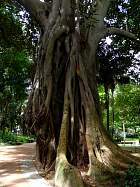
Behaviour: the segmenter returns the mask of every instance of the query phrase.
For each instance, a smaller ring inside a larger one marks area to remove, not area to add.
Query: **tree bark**
[[[114,124],[115,120],[115,114],[114,101],[114,88],[111,89],[112,95],[112,131],[111,134],[113,139],[114,132],[114,128],[115,128]]]
[[[53,0],[49,14],[45,17],[44,7],[39,9],[42,13],[43,19],[39,16],[37,16],[41,29],[40,41],[36,71],[34,82],[33,90],[29,98],[28,106],[26,112],[26,122],[31,129],[34,130],[37,136],[37,148],[36,146],[37,157],[46,171],[49,171],[55,163],[55,180],[58,186],[69,187],[84,186],[79,171],[75,166],[81,163],[81,161],[84,157],[84,162],[83,164],[89,167],[88,174],[91,176],[101,176],[106,171],[113,172],[114,166],[119,171],[127,168],[127,164],[131,161],[139,163],[139,160],[122,151],[119,147],[112,142],[103,126],[99,102],[99,98],[97,90],[96,71],[96,49],[101,38],[105,35],[104,30],[104,20],[110,1],[98,1],[97,8],[95,5],[95,19],[100,18],[94,25],[95,27],[89,29],[87,40],[83,42],[83,39],[80,32],[77,32],[75,21],[75,1],[71,0]],[[33,0],[30,0],[30,5],[27,4],[28,1],[24,0],[22,3],[32,12],[34,16],[38,9]],[[84,150],[79,153],[78,150]],[[40,0],[36,2],[40,4]]]
[[[105,88],[105,92],[106,104],[106,112],[107,110],[106,115],[106,127],[109,134],[110,126],[110,115],[109,106],[110,102],[108,101],[110,101],[109,94],[109,90],[108,85],[105,85],[104,88]]]

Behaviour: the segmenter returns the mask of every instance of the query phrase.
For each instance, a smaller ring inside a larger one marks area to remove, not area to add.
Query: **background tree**
[[[118,127],[122,128],[122,124],[123,122],[127,130],[128,129],[133,129],[136,131],[137,127],[138,129],[140,125],[139,123],[140,117],[139,113],[140,107],[140,99],[139,95],[140,93],[140,89],[138,85],[132,84],[128,84],[126,85],[119,85],[116,91],[115,106],[116,110],[115,111],[115,123],[117,126]]]
[[[9,4],[9,3],[4,1],[0,5],[0,62],[0,129],[3,130],[7,127],[11,132],[17,125],[21,126],[23,125],[21,113],[23,112],[23,104],[27,96],[27,88],[29,87],[30,81],[31,60],[29,60],[29,54],[31,54],[31,48],[29,52],[28,46],[30,45],[30,41],[26,39],[26,35],[22,28],[23,26],[18,15],[17,10],[14,5]]]
[[[98,55],[97,55],[100,62],[100,74],[101,80],[104,84],[106,94],[106,98],[107,120],[107,128],[109,131],[109,95],[108,91],[110,86],[112,93],[113,96],[113,90],[116,82],[124,83],[128,83],[131,78],[132,80],[132,76],[136,78],[133,79],[139,79],[138,77],[139,72],[138,67],[138,59],[134,62],[135,56],[139,50],[139,49],[138,45],[134,43],[136,42],[131,41],[126,38],[121,38],[117,35],[108,35],[111,40],[109,46],[103,39],[99,46],[98,51]],[[105,17],[105,24],[109,27],[118,27],[120,26],[127,31],[132,31],[132,27],[133,28],[133,32],[139,34],[137,29],[139,24],[138,23],[139,13],[135,16],[133,18],[134,8],[139,9],[139,6],[137,6],[137,1],[131,1],[127,2],[123,1],[119,1],[119,5],[117,6],[116,7],[116,2],[113,2],[112,8],[109,9],[108,14],[107,20]],[[129,78],[128,77],[131,73],[131,77]],[[135,28],[134,25],[138,25]],[[135,66],[135,70],[134,72],[134,68]],[[129,69],[129,74],[128,72]]]
[[[110,106],[109,101],[110,101],[109,94],[110,89],[112,93],[112,102],[114,98],[113,93],[114,95],[115,84],[116,86],[117,82],[125,83],[124,84],[128,83],[130,78],[129,78],[127,74],[128,70],[132,65],[132,63],[133,55],[129,53],[129,49],[122,52],[118,45],[118,47],[114,49],[112,44],[108,45],[107,43],[103,42],[102,42],[99,47],[98,50],[98,54],[97,58],[99,66],[99,75],[98,82],[103,84],[104,85],[105,95],[105,102],[107,113],[106,117],[107,117],[106,123],[108,132],[109,132],[109,126],[110,128],[109,119],[110,114],[109,109]],[[112,108],[114,108],[113,103],[112,104]],[[114,111],[113,113],[113,119],[114,117]]]
[[[124,154],[122,150],[110,140],[102,124],[101,115],[97,90],[96,71],[96,51],[100,40],[108,34],[122,35],[136,41],[135,45],[140,42],[137,38],[139,35],[139,30],[137,29],[135,35],[124,29],[123,24],[127,14],[129,15],[127,10],[132,9],[133,3],[137,5],[138,10],[140,7],[138,1],[133,1],[126,6],[126,1],[115,1],[112,4],[110,0],[81,1],[65,0],[55,1],[57,0],[40,2],[39,0],[18,0],[30,13],[34,17],[40,28],[40,38],[35,76],[34,81],[33,89],[30,95],[28,106],[26,113],[26,122],[30,128],[34,128],[37,135],[37,158],[48,171],[55,164],[55,181],[58,186],[84,186],[80,174],[76,166],[81,159],[88,157],[88,159],[84,159],[84,165],[89,164],[88,171],[88,175],[93,176],[101,176],[107,171],[112,172],[114,167],[119,171],[127,168],[127,164],[131,161],[139,163],[138,159],[129,155],[128,153]],[[107,20],[115,20],[115,28],[113,23],[111,27],[107,27]],[[129,28],[140,27],[135,21],[128,26]],[[125,6],[124,14],[118,14],[120,7]],[[135,16],[130,12],[133,18]],[[78,150],[82,147],[82,151]],[[115,18],[113,13],[115,12]]]
[[[111,125],[109,124],[110,120],[110,116],[112,119],[112,129],[114,125],[114,92],[116,84],[120,83],[121,84],[128,84],[130,81],[134,83],[138,83],[140,70],[139,69],[139,57],[138,59],[139,54],[135,54],[139,51],[135,50],[130,50],[129,46],[125,45],[125,50],[123,49],[124,47],[123,45],[120,45],[120,41],[117,37],[117,39],[110,35],[111,39],[110,40],[110,44],[107,44],[107,40],[102,40],[98,48],[97,58],[99,71],[98,80],[99,84],[103,84],[104,85],[105,95],[105,107],[107,111],[106,119],[107,118],[106,122],[108,132]],[[111,106],[112,116],[110,115],[109,109]],[[110,89],[112,94],[110,95],[109,93]],[[111,100],[111,103],[108,102]],[[115,47],[114,49],[114,45],[115,43]]]

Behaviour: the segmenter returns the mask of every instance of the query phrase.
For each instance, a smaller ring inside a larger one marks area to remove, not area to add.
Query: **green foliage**
[[[129,1],[123,0],[112,1],[110,8],[108,12],[107,19],[108,22],[106,23],[111,23],[112,27],[113,26],[119,27],[120,26],[120,24],[123,29],[127,29],[132,32],[135,33],[140,34],[140,25],[139,21],[140,17],[139,11],[140,13],[140,5],[138,0],[127,0]]]
[[[112,39],[112,43],[110,44],[110,48],[112,48],[112,51],[106,50],[107,55],[109,58],[104,61],[108,60],[108,67],[107,70],[111,72],[108,75],[106,69],[104,72],[108,78],[111,76],[110,83],[112,80],[112,76],[114,79],[114,74],[116,79],[120,79],[119,75],[120,76],[124,74],[128,76],[128,75],[132,75],[128,77],[132,79],[136,82],[140,81],[139,80],[139,75],[140,71],[138,67],[139,65],[139,60],[136,59],[135,56],[140,50],[140,45],[136,42],[131,40],[127,37],[116,35],[111,35],[110,38]],[[105,19],[105,23],[107,27],[115,27],[120,28],[133,33],[138,37],[140,37],[140,21],[139,23],[140,17],[140,13],[139,15],[140,10],[140,6],[139,1],[135,0],[127,0],[129,1],[123,0],[119,0],[117,1],[112,1],[112,2],[108,11],[108,13]],[[108,59],[112,58],[114,56],[114,52],[117,54],[113,61]],[[106,66],[107,66],[106,62],[103,62],[105,67]],[[129,71],[127,71],[130,66],[131,66],[131,70],[130,68]],[[121,82],[125,81],[122,78]],[[101,52],[103,51],[101,48]],[[112,72],[111,70],[112,67]],[[135,69],[136,71],[133,70]]]
[[[97,3],[94,4],[90,1],[80,0],[79,2],[80,18],[80,24],[82,29],[84,30],[88,27],[94,27],[94,23],[98,22],[97,21],[94,17],[96,6],[95,4]]]
[[[0,113],[2,117],[1,122],[2,126],[10,127],[13,124],[19,124],[17,123],[22,120],[20,115],[23,109],[23,104],[27,96],[27,86],[29,86],[29,72],[31,65],[31,63],[28,58],[24,50],[20,52],[12,49],[7,49],[2,53],[0,53],[0,104]]]
[[[123,51],[122,52],[121,47],[114,48],[114,44],[108,45],[104,42],[103,42],[99,45],[97,57],[99,65],[99,82],[103,83],[105,87],[113,89],[115,88],[115,82],[122,82],[122,78],[124,84],[127,80],[127,84],[129,81],[128,74],[126,78],[126,74],[128,70],[132,65],[132,55],[129,55],[128,51],[127,50]],[[125,77],[125,81],[124,79]]]
[[[122,126],[122,121],[126,126],[126,128],[133,128],[140,127],[140,117],[139,113],[140,109],[140,89],[139,85],[128,84],[126,85],[120,85],[116,88],[115,105],[115,123],[119,125],[120,126]]]
[[[130,165],[129,169],[127,171],[125,179],[125,187],[140,187],[140,168],[139,168],[135,165]]]
[[[29,87],[30,81],[31,70],[32,62],[29,58],[29,56],[31,49],[31,42],[26,39],[26,34],[23,28],[25,28],[25,24],[21,23],[19,15],[17,8],[12,4],[8,3],[8,1],[3,1],[0,5],[0,129],[5,129],[5,126],[11,130],[18,124],[23,124],[23,117],[21,114],[24,109],[24,103],[28,92],[27,88]],[[28,50],[30,45],[30,51]]]
[[[14,145],[18,144],[27,143],[35,141],[35,137],[33,136],[18,135],[10,132],[4,132],[0,131],[0,143],[4,143]]]
[[[3,48],[9,48],[14,46],[17,50],[22,50],[24,45],[25,45],[26,41],[24,34],[23,36],[22,25],[19,20],[18,17],[15,16],[16,10],[15,6],[12,5],[7,3],[1,3],[0,6],[0,46]]]
[[[112,107],[112,97],[111,92],[109,92],[110,96],[110,127],[113,127],[115,131],[115,129],[123,130],[122,129],[122,124],[124,124],[126,129],[133,129],[133,134],[128,134],[127,137],[138,138],[140,137],[140,129],[139,131],[140,125],[140,113],[139,115],[140,107],[140,89],[139,85],[133,84],[126,84],[124,85],[117,85],[114,91],[114,122],[113,124],[112,113],[113,111],[111,105]],[[98,90],[99,90],[100,99],[101,107],[103,115],[103,121],[105,125],[106,123],[106,116],[105,109],[106,111],[105,99],[105,95],[104,91],[103,86],[100,85]],[[120,131],[116,131],[116,135],[115,133],[114,136],[115,140],[119,141],[122,140],[122,136],[120,136]],[[134,133],[135,130],[135,135]]]

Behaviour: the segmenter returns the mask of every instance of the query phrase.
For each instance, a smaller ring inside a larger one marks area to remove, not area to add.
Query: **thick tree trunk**
[[[84,186],[82,181],[80,173],[77,168],[68,163],[66,156],[67,148],[67,131],[69,122],[69,109],[68,92],[69,92],[67,88],[68,88],[66,84],[65,92],[64,103],[64,109],[62,122],[61,126],[61,130],[60,134],[59,143],[57,150],[57,154],[55,170],[55,184],[57,184],[57,186],[73,187],[76,186],[82,187]],[[75,177],[76,175],[76,179]]]
[[[96,26],[89,35],[88,40],[83,43],[80,33],[75,30],[75,18],[73,10],[72,1],[68,0],[62,0],[60,5],[58,1],[54,1],[51,13],[45,26],[42,31],[40,38],[40,44],[38,54],[38,62],[34,82],[34,87],[29,99],[28,107],[26,113],[28,126],[37,134],[37,145],[36,149],[37,153],[37,158],[41,163],[46,172],[52,169],[56,168],[55,181],[59,187],[81,187],[83,184],[79,171],[73,166],[79,166],[81,163],[89,167],[88,171],[88,175],[96,177],[104,175],[106,171],[113,172],[114,167],[119,171],[127,168],[127,164],[131,161],[138,162],[138,160],[123,151],[111,141],[102,124],[101,114],[97,89],[96,76],[96,66],[95,55],[98,43],[100,39],[99,33]],[[93,40],[89,40],[91,36]]]
[[[111,88],[112,96],[112,127],[111,134],[113,139],[114,132],[114,128],[115,128],[114,124],[115,120],[115,114],[114,101],[114,90],[116,88],[113,88],[112,90]]]
[[[109,89],[107,85],[105,85],[104,88],[105,88],[105,92],[106,104],[106,127],[109,134],[110,126],[110,117],[109,104],[110,104],[109,99]]]

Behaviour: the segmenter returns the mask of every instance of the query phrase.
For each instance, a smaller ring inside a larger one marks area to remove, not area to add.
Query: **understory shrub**
[[[0,131],[0,143],[5,143],[14,145],[19,144],[33,142],[35,141],[35,137],[33,136],[18,135],[14,133],[8,132],[4,132]]]
[[[135,165],[130,165],[130,166],[127,171],[126,173],[125,182],[125,187],[140,187],[140,168]]]

